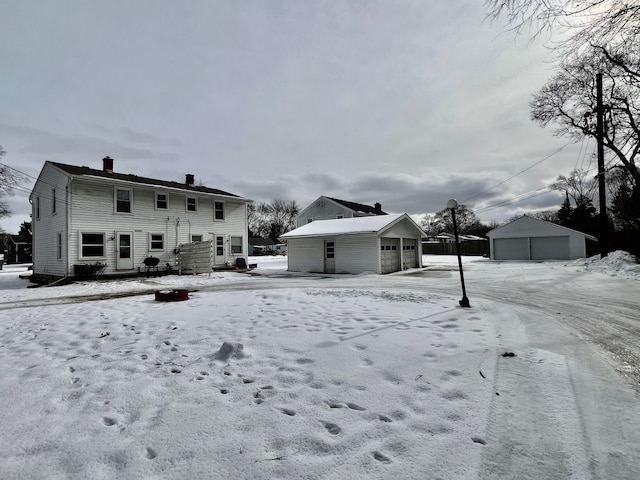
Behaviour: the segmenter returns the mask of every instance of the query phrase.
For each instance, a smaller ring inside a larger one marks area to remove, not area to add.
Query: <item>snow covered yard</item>
[[[286,258],[259,258],[259,276],[235,273],[80,283],[56,288],[27,289],[11,265],[0,272],[0,358],[4,367],[0,380],[0,414],[4,420],[0,441],[0,478],[105,478],[243,478],[395,478],[637,478],[640,439],[638,396],[615,370],[615,358],[604,358],[592,345],[533,308],[472,295],[480,283],[499,285],[503,291],[519,281],[537,295],[563,275],[590,280],[605,289],[609,278],[637,293],[639,273],[629,261],[613,266],[594,261],[539,264],[495,263],[480,259],[464,259],[472,309],[458,308],[459,286],[454,257],[428,257],[425,270],[385,276],[296,276],[285,273]],[[193,289],[188,302],[156,303],[152,290],[179,286]]]

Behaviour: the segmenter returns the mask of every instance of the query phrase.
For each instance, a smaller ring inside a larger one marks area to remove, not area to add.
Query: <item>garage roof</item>
[[[308,237],[319,236],[371,233],[377,233],[391,225],[396,223],[405,218],[411,222],[421,231],[415,222],[406,214],[390,214],[342,219],[320,220],[309,223],[287,233],[282,236],[286,238]]]

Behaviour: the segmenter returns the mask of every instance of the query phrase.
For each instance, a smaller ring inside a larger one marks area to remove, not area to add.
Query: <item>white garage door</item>
[[[400,270],[400,262],[399,241],[398,239],[391,239],[381,238],[381,261],[382,273],[388,273],[398,271]]]
[[[418,267],[417,246],[417,239],[403,239],[403,268],[414,268]]]
[[[493,245],[494,253],[493,258],[496,260],[529,260],[528,238],[497,238],[493,240]]]
[[[570,259],[569,236],[555,236],[553,237],[533,237],[530,239],[531,251],[531,259],[534,260],[561,259]]]

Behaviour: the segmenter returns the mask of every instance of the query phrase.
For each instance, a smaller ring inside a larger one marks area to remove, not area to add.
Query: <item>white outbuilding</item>
[[[487,235],[490,241],[490,256],[492,260],[569,260],[587,257],[586,240],[597,241],[595,237],[575,230],[542,220],[531,217],[525,215],[502,226],[489,231]]]
[[[389,273],[410,268],[422,267],[421,239],[424,235],[422,229],[406,214],[392,214],[343,219],[313,221],[282,236],[287,241],[288,261],[288,271],[302,272],[359,274],[364,272]]]

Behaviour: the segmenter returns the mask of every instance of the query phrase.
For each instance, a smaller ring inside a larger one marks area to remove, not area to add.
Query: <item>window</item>
[[[60,260],[62,259],[62,233],[57,233],[56,252],[57,259]]]
[[[338,214],[336,217],[336,219],[343,219],[344,217],[344,215],[342,214]]]
[[[104,257],[105,247],[105,237],[104,233],[81,233],[81,258]]]
[[[224,202],[220,201],[214,201],[214,220],[222,221],[225,219]]]
[[[154,250],[159,251],[164,250],[164,234],[154,233],[150,233],[149,236],[149,250]]]
[[[335,256],[335,247],[334,242],[326,242],[326,258],[329,259],[333,259]]]
[[[242,247],[243,241],[243,237],[237,237],[231,236],[231,253],[234,254],[242,254],[243,249]]]
[[[166,194],[160,193],[156,193],[156,209],[167,209],[168,207],[168,195]]]
[[[132,213],[132,207],[131,203],[132,197],[132,191],[128,189],[124,189],[116,188],[116,212],[121,213]]]
[[[36,220],[39,220],[40,218],[40,197],[36,197],[35,210],[35,216]]]
[[[306,221],[307,224],[312,222],[314,220],[311,218],[307,218]]]
[[[216,255],[219,256],[223,256],[224,254],[224,237],[220,236],[216,237]]]
[[[52,214],[55,214],[56,212],[57,205],[56,204],[56,192],[55,188],[53,189],[52,190]]]
[[[202,242],[203,238],[203,236],[201,235],[192,235],[191,238],[191,242]]]
[[[189,211],[196,212],[197,210],[197,198],[195,197],[186,197],[186,210]]]

